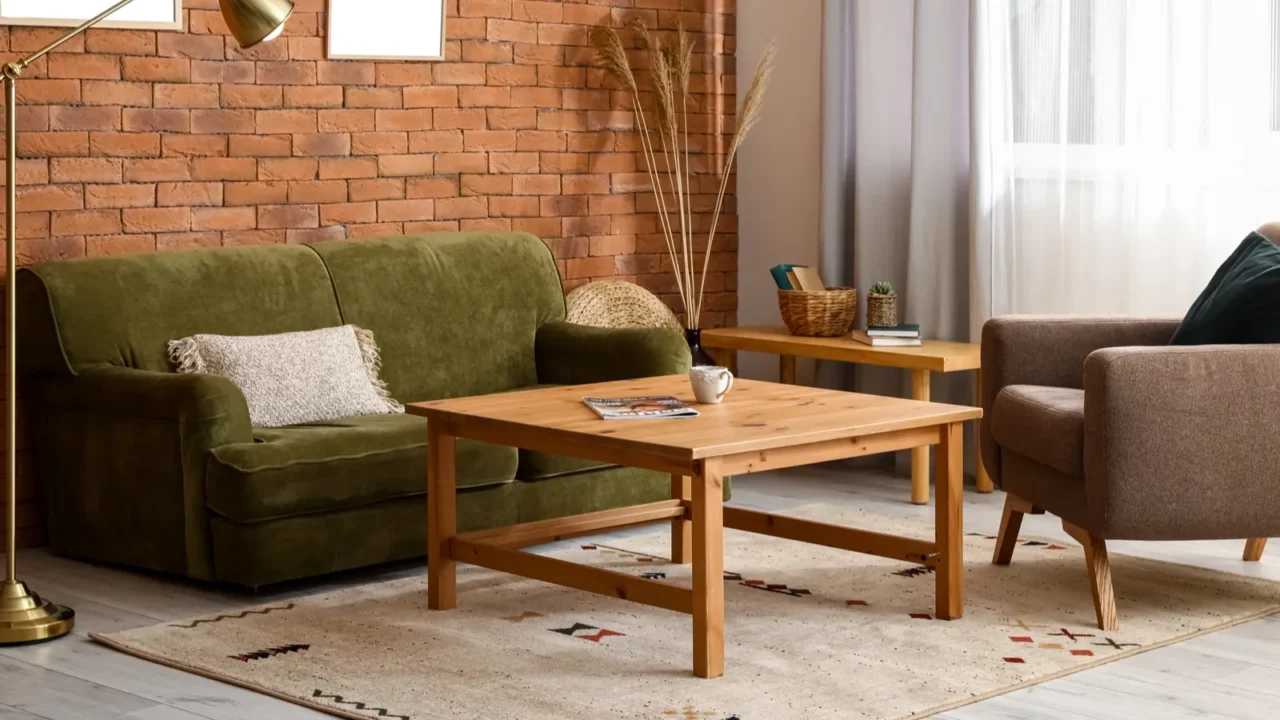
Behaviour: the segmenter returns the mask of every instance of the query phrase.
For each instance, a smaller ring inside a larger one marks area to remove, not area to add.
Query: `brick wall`
[[[682,23],[697,40],[692,85],[699,91],[690,106],[698,227],[705,228],[716,185],[715,173],[735,106],[733,0],[593,0],[587,3],[516,0],[448,0],[445,62],[325,61],[325,0],[295,0],[297,8],[281,39],[244,51],[230,38],[214,0],[185,0],[187,33],[93,29],[29,67],[19,85],[19,262],[204,247],[303,242],[444,230],[523,230],[543,238],[555,253],[567,289],[599,277],[621,277],[637,281],[678,307],[630,110],[630,99],[596,68],[586,39],[589,26],[641,18],[652,28],[669,31]],[[705,326],[734,323],[736,305],[736,211],[729,197],[707,283]],[[64,32],[54,28],[0,27],[0,49],[6,63],[37,49]],[[18,523],[27,545],[41,540],[35,489],[22,471]],[[632,64],[647,67],[645,54],[636,50]]]

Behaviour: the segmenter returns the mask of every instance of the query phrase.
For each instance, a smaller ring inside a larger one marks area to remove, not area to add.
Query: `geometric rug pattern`
[[[1023,537],[1008,568],[990,565],[994,537],[974,532],[966,536],[965,617],[949,622],[933,617],[935,576],[915,565],[729,530],[725,535],[726,669],[724,677],[706,681],[691,676],[690,617],[460,564],[456,611],[427,611],[424,578],[377,583],[294,601],[93,637],[125,652],[349,718],[552,720],[567,718],[626,718],[728,720],[899,718],[925,716],[1280,610],[1280,583],[1121,555],[1111,556],[1120,623],[1115,633],[1096,629],[1081,547]],[[648,534],[562,542],[547,555],[689,586],[689,568],[668,563],[669,536],[665,525]],[[807,506],[789,514],[881,532],[930,538],[931,524],[846,508]]]

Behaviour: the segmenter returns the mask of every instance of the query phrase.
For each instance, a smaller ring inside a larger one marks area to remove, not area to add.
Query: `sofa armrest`
[[[1280,423],[1280,345],[1216,345],[1208,346],[1118,347],[1093,352],[1085,362],[1085,427],[1084,454],[1090,526],[1104,536],[1125,539],[1195,539],[1261,537],[1280,535],[1280,506],[1275,489],[1280,486],[1280,446],[1273,437]]]
[[[209,540],[209,522],[204,483],[208,450],[230,443],[253,442],[247,405],[241,391],[229,380],[220,376],[153,372],[110,366],[95,366],[72,376],[33,376],[32,382],[39,474],[48,491],[51,536],[57,549],[70,554],[210,579],[214,578]]]
[[[677,331],[661,328],[632,328],[616,329],[592,327],[563,322],[552,322],[539,328],[535,342],[537,372],[539,383],[578,384],[685,373],[689,370],[691,360],[688,345]]]
[[[981,402],[984,414],[979,426],[982,457],[986,471],[997,485],[1001,484],[999,452],[990,430],[995,398],[1005,386],[1020,384],[1038,385],[1080,389],[1084,387],[1084,363],[1089,354],[1098,349],[1117,346],[1150,346],[1167,344],[1177,327],[1179,319],[1107,317],[1010,315],[992,319],[984,324],[981,341],[981,359],[982,375]]]

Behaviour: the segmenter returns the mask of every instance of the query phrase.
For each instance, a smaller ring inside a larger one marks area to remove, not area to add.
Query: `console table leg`
[[[911,449],[911,499],[914,504],[926,504],[929,500],[929,472],[930,450],[929,446]],[[926,370],[912,370],[912,399],[926,402],[930,400],[930,372]]]
[[[935,541],[942,556],[936,570],[936,616],[940,619],[959,619],[963,614],[963,568],[964,554],[963,517],[963,423],[952,423],[942,427],[936,467],[936,494]]]
[[[723,559],[723,481],[717,460],[701,461],[696,476],[692,479],[693,579],[693,654],[694,675],[704,678],[715,678],[724,673],[724,592]]]
[[[674,563],[681,564],[686,564],[690,562],[692,555],[692,524],[689,511],[683,516],[671,519],[671,558]],[[673,499],[691,500],[691,481],[688,475],[671,474],[671,495]]]
[[[428,423],[428,485],[427,489],[428,571],[428,607],[436,611],[456,608],[456,564],[452,556],[450,542],[456,530],[455,437],[433,428],[434,423]]]
[[[796,360],[796,356],[788,355],[779,355],[779,382],[783,384],[796,384],[797,380]]]

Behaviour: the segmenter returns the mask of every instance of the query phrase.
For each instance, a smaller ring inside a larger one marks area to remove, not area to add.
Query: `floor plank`
[[[0,673],[6,677],[0,692],[0,720],[127,718],[133,720],[315,720],[327,716],[248,691],[123,655],[87,641],[87,632],[108,632],[331,591],[344,587],[411,576],[424,572],[423,562],[333,576],[250,595],[204,585],[72,561],[38,548],[20,555],[20,573],[39,593],[77,609],[76,636],[42,645],[0,650]],[[1271,718],[1280,695],[1280,617],[1273,616],[1035,686],[940,715],[951,720],[1021,719],[1076,720],[1083,718]],[[932,520],[933,508],[910,504],[907,479],[885,473],[825,466],[733,478],[733,505],[774,512],[814,503],[855,506],[874,512]],[[1241,561],[1242,541],[1212,542],[1114,543],[1111,551],[1280,581],[1280,552],[1264,556],[1259,563]],[[966,529],[996,532],[1004,500],[1000,493],[979,494],[965,492]],[[1056,520],[1048,516],[1026,516],[1022,533],[1072,543]],[[9,698],[9,668],[23,674],[21,703]],[[650,532],[652,528],[636,528],[615,535]],[[104,697],[102,704],[84,700]]]

